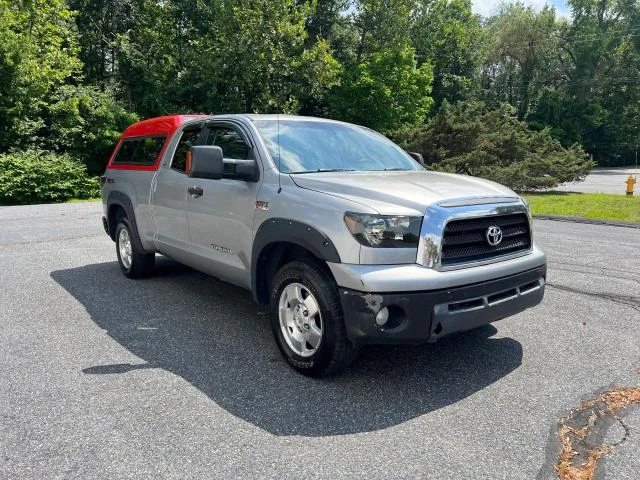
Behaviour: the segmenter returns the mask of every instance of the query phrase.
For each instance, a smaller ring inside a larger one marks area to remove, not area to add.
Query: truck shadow
[[[282,360],[272,338],[266,311],[253,303],[250,293],[161,257],[157,257],[156,276],[145,280],[134,281],[123,278],[115,261],[52,272],[51,277],[85,307],[93,321],[121,345],[144,361],[140,364],[122,364],[85,366],[82,371],[87,374],[122,374],[135,369],[161,368],[180,376],[231,413],[275,435],[323,436],[372,431],[392,426],[454,403],[495,382],[518,367],[522,359],[522,345],[512,338],[488,338],[497,331],[491,326],[444,339],[436,344],[415,346],[378,346],[365,348],[357,363],[340,376],[322,380],[313,380],[296,373]]]

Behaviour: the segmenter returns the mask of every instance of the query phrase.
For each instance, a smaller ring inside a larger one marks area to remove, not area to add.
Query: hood
[[[291,178],[298,187],[341,197],[370,207],[382,214],[406,214],[408,209],[423,214],[429,205],[443,201],[467,198],[506,196],[518,197],[513,191],[494,182],[469,176],[427,171],[385,171],[379,172],[325,172],[302,174],[292,174]]]

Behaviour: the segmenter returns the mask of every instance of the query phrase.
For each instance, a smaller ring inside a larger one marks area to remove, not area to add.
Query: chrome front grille
[[[441,266],[446,267],[467,263],[489,260],[495,257],[512,254],[531,249],[531,235],[527,213],[513,213],[515,214],[500,215],[452,220],[447,223],[444,229],[442,237]],[[488,229],[493,226],[500,227],[502,234],[502,241],[495,247],[489,244],[486,234]]]

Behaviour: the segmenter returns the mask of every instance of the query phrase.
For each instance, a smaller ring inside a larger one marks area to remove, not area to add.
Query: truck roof
[[[175,132],[181,125],[188,121],[200,118],[205,118],[209,115],[199,114],[194,114],[190,115],[172,115],[153,118],[141,121],[133,124],[126,129],[122,136],[123,137],[130,137],[150,135],[156,135],[163,134],[169,136]]]
[[[180,114],[178,115],[171,115],[147,119],[133,124],[124,131],[122,138],[155,135],[165,135],[170,136],[181,126],[188,121],[203,118],[212,118],[212,116],[203,114]],[[228,114],[218,116],[230,118],[237,117],[249,118],[251,121],[268,120],[305,121],[314,120],[312,121],[341,123],[334,120],[316,117],[312,117],[281,114]]]
[[[283,114],[243,114],[240,116],[246,117],[253,121],[268,120],[296,121],[312,121],[316,122],[337,123],[344,123],[337,120],[319,117],[297,115]]]

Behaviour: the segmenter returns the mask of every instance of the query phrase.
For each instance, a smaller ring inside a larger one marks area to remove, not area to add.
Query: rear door
[[[170,162],[163,162],[158,171],[152,186],[152,213],[156,236],[156,243],[160,251],[178,260],[184,260],[184,256],[191,249],[187,216],[187,204],[188,190],[191,183],[186,174],[186,166],[191,146],[196,145],[203,128],[203,122],[185,127],[181,133]]]
[[[206,271],[218,277],[244,287],[250,287],[250,278],[252,234],[256,202],[260,181],[249,181],[237,178],[231,169],[225,167],[225,176],[219,180],[192,179],[193,185],[202,189],[202,195],[187,197],[189,231],[191,236],[192,252],[199,257]],[[241,126],[231,122],[214,121],[207,124],[203,133],[204,144],[220,146],[223,151],[223,156],[228,159],[257,159],[249,134]]]

